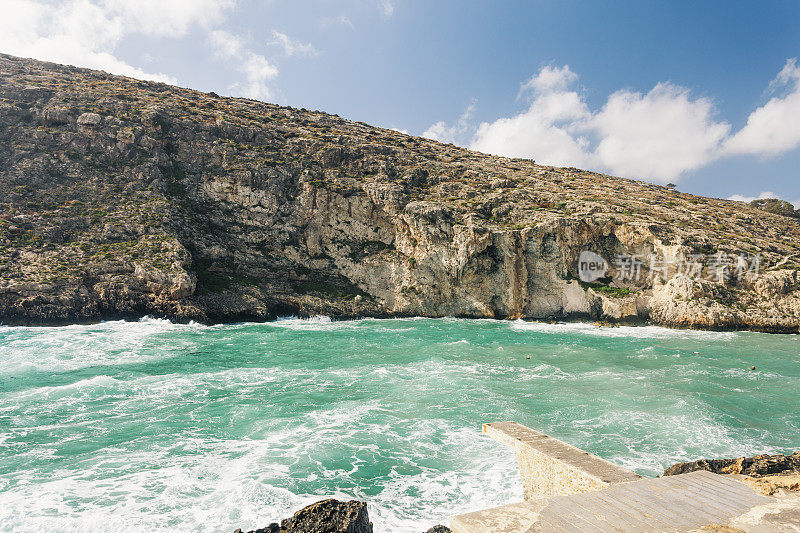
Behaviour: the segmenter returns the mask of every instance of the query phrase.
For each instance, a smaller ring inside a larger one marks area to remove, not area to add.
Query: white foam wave
[[[94,396],[97,397],[97,389],[104,388],[112,388],[118,386],[121,382],[117,379],[107,375],[99,375],[93,377],[80,380],[62,385],[42,386],[19,391],[16,395],[17,400],[30,400],[35,399],[41,401],[52,401],[60,397],[71,395],[81,395],[82,393],[91,391]],[[1,408],[4,402],[0,402]]]
[[[719,332],[682,329],[673,329],[656,326],[603,326],[587,323],[574,322],[566,323],[553,323],[524,321],[520,319],[510,323],[510,327],[516,331],[537,332],[552,334],[577,334],[616,338],[645,338],[664,339],[673,338],[699,340],[731,340],[737,338],[738,332]]]
[[[168,320],[146,317],[136,322],[112,321],[89,325],[77,325],[39,328],[15,327],[6,332],[0,345],[0,375],[40,370],[53,371],[68,371],[98,365],[116,365],[149,359],[157,359],[169,353],[181,353],[192,343],[170,334],[177,333],[201,333],[208,328],[198,323],[184,324],[174,324]],[[143,348],[149,348],[147,356],[143,354]],[[168,343],[163,339],[169,335]]]
[[[752,456],[762,453],[774,453],[778,451],[775,447],[764,444],[765,434],[746,434],[733,430],[699,402],[682,399],[671,405],[650,406],[646,409],[621,408],[611,411],[605,411],[593,417],[572,421],[571,428],[583,433],[583,443],[572,438],[574,445],[588,449],[599,447],[617,448],[619,452],[606,454],[605,458],[641,474],[651,476],[659,475],[667,467],[678,462],[697,460],[703,458]],[[644,438],[649,442],[647,446],[640,445]]]
[[[521,499],[513,452],[481,436],[477,423],[515,418],[647,475],[677,461],[711,455],[750,455],[768,450],[798,434],[800,423],[791,409],[777,404],[775,420],[747,428],[724,409],[746,393],[764,389],[766,376],[773,382],[778,373],[732,369],[729,356],[714,359],[715,342],[733,334],[692,337],[694,345],[677,350],[667,342],[637,343],[629,356],[585,336],[618,334],[625,329],[480,320],[471,332],[471,321],[459,319],[364,320],[339,322],[323,318],[221,326],[178,325],[156,319],[47,330],[0,330],[0,371],[12,372],[5,384],[28,380],[24,387],[0,389],[0,421],[11,429],[0,433],[0,464],[20,465],[0,472],[0,531],[166,530],[227,531],[260,527],[324,496],[366,499],[377,531],[419,532],[456,514]],[[340,328],[361,332],[369,342],[354,342],[352,350],[326,350]],[[630,328],[643,339],[658,335],[686,335],[684,330]],[[34,360],[37,381],[20,372],[24,357]],[[81,371],[49,381],[46,372],[73,368]],[[715,394],[698,394],[689,385],[708,381]],[[543,328],[550,338],[518,334]],[[733,342],[724,351],[735,355],[743,350]],[[113,366],[118,359],[148,365]],[[708,355],[690,354],[708,344]],[[554,346],[551,338],[571,335]]]
[[[362,321],[360,320],[346,320],[338,321],[326,316],[315,316],[307,318],[287,317],[282,317],[272,322],[265,323],[266,325],[285,329],[303,331],[322,331],[338,329],[356,329]]]
[[[543,379],[547,380],[551,379],[556,380],[574,379],[575,376],[559,368],[549,364],[541,363],[529,370],[525,369],[519,371],[519,380],[538,380]]]
[[[772,372],[759,370],[758,369],[752,370],[748,367],[746,368],[733,368],[725,370],[724,374],[737,377],[738,378],[743,378],[751,380],[768,379],[782,379],[781,375]]]
[[[325,496],[366,499],[377,531],[420,531],[438,522],[446,522],[451,514],[489,505],[501,504],[522,497],[514,476],[515,464],[513,452],[483,439],[477,429],[454,427],[440,420],[422,420],[407,426],[400,432],[394,427],[366,420],[376,404],[358,407],[340,406],[315,415],[288,432],[270,432],[259,439],[242,441],[194,439],[180,441],[178,454],[174,446],[153,446],[133,452],[120,448],[107,448],[93,458],[93,464],[51,473],[46,479],[36,479],[33,472],[20,474],[0,495],[0,529],[73,531],[104,530],[125,531],[183,529],[198,531],[221,531],[261,527]],[[376,461],[396,463],[379,492],[367,494],[362,486],[369,485],[369,471]],[[404,446],[416,443],[399,456],[389,447],[378,447],[364,438],[374,434]],[[324,481],[327,491],[304,492],[296,474]],[[434,454],[444,454],[459,463],[447,471],[426,465]],[[344,450],[342,467],[337,456],[327,457],[327,450]],[[353,422],[364,425],[353,431]]]

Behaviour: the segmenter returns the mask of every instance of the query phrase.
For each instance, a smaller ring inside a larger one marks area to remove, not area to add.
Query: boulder
[[[87,112],[80,115],[77,120],[77,124],[80,126],[89,127],[95,127],[100,125],[102,118],[98,113]]]
[[[71,118],[71,113],[70,109],[63,107],[45,107],[41,112],[41,117],[44,124],[52,126],[56,125],[68,124]]]
[[[281,530],[290,533],[372,533],[373,528],[368,516],[366,503],[354,500],[343,502],[333,499],[327,499],[312,504],[295,513],[295,515],[282,521]]]
[[[273,523],[264,528],[249,531],[248,533],[373,533],[373,527],[368,517],[366,502],[354,501],[343,502],[333,499],[325,499],[310,505],[298,511],[291,517],[283,520],[280,525]],[[239,528],[234,533],[242,533]]]

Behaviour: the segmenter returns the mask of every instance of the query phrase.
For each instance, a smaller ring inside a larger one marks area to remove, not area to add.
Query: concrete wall
[[[484,433],[502,443],[512,447],[516,450],[525,499],[530,500],[546,497],[575,494],[602,489],[611,484],[642,479],[638,474],[563,442],[514,422],[497,422],[483,425]]]

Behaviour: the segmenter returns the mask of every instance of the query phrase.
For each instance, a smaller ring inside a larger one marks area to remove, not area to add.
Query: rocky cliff
[[[737,203],[689,195],[655,185],[575,169],[540,166],[529,160],[495,157],[325,114],[114,76],[105,73],[0,55],[0,321],[6,324],[55,324],[151,314],[181,320],[221,321],[269,319],[279,315],[398,316],[406,315],[625,321],[648,321],[669,326],[797,331],[800,324],[800,220]],[[591,251],[607,261],[599,278],[580,281],[579,258],[583,251]]]

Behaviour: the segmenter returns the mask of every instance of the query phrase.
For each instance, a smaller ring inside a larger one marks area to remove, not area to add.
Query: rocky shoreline
[[[311,319],[322,317],[335,321],[367,319],[442,318],[454,318],[471,319],[477,317],[452,315],[424,315],[377,313],[365,315],[355,314],[339,314],[332,316],[299,312],[265,317],[261,315],[255,316],[245,314],[232,317],[218,317],[214,319],[197,319],[180,315],[164,314],[111,313],[89,317],[78,315],[74,316],[25,318],[13,317],[7,320],[0,320],[0,326],[41,327],[54,327],[76,325],[93,325],[109,321],[137,322],[148,319],[159,319],[168,320],[176,324],[200,323],[207,326],[242,323],[242,322],[267,323],[289,317],[303,319]],[[552,324],[582,324],[608,328],[616,328],[622,326],[640,327],[653,326],[677,330],[728,332],[743,332],[748,331],[775,334],[798,334],[796,327],[754,327],[741,325],[737,326],[719,326],[699,327],[691,325],[678,325],[664,324],[645,318],[632,318],[616,321],[601,321],[593,320],[589,317],[576,317],[560,320],[514,317],[510,318],[498,318],[498,320],[522,320],[526,322]]]
[[[93,325],[109,321],[139,322],[146,319],[168,320],[176,324],[196,323],[208,326],[248,322],[259,323],[267,323],[286,318],[312,319],[322,317],[335,321],[368,319],[441,318],[458,318],[469,319],[476,318],[471,316],[443,315],[417,315],[377,313],[368,315],[344,314],[330,316],[313,313],[299,313],[283,315],[278,314],[269,317],[244,315],[233,317],[226,317],[213,320],[200,320],[167,314],[155,315],[151,313],[146,314],[126,313],[111,313],[89,318],[84,316],[48,318],[0,320],[0,326],[37,327],[55,327],[77,325]],[[566,320],[553,320],[530,318],[498,318],[498,320],[522,320],[526,322],[550,324],[582,324],[608,328],[616,328],[622,326],[638,327],[653,326],[677,330],[728,332],[743,332],[748,331],[775,334],[798,334],[798,330],[793,327],[781,328],[770,328],[739,326],[703,327],[663,324],[647,319],[628,319],[621,321],[600,321],[575,317]]]
[[[759,477],[790,472],[800,473],[800,450],[790,455],[779,454],[773,455],[766,454],[750,457],[745,457],[726,459],[705,459],[692,462],[677,463],[665,469],[663,476],[678,475],[700,470],[704,470],[718,474],[739,474],[754,477]]]
[[[700,470],[704,470],[723,475],[731,475],[739,477],[755,490],[765,495],[782,495],[800,492],[800,450],[790,455],[779,454],[773,455],[766,454],[750,457],[745,457],[726,459],[710,459],[672,465],[664,471],[663,476],[677,475]]]

